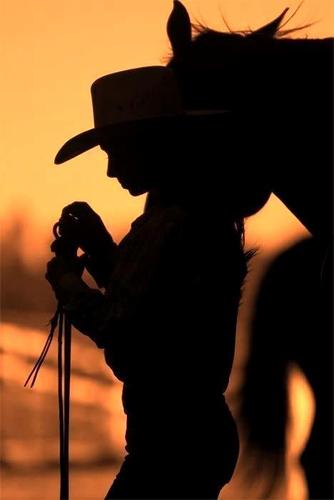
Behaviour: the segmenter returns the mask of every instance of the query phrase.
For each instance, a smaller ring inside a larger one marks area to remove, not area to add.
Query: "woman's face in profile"
[[[108,159],[107,176],[111,178],[117,178],[122,187],[130,192],[131,195],[136,196],[146,193],[159,185],[159,174],[161,167],[161,158],[162,152],[157,151],[155,147],[148,140],[141,140],[137,137],[133,136],[113,139],[112,143],[106,143],[100,144],[101,149],[107,153]]]
[[[100,142],[100,148],[108,154],[108,160],[107,177],[117,178],[122,187],[128,190],[132,196],[138,196],[154,189],[173,190],[185,175],[188,163],[193,165],[201,150],[200,143],[194,140],[194,136],[188,137],[179,129],[175,123],[168,123],[166,127],[158,123],[142,124],[138,127],[130,130],[118,131],[111,139],[107,138]],[[194,175],[194,169],[191,174]]]

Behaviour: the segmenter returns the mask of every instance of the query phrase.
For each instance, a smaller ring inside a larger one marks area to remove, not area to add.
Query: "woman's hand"
[[[85,202],[80,202],[76,201],[67,206],[62,210],[62,214],[59,223],[59,231],[60,235],[73,241],[85,252],[93,256],[106,252],[114,245],[112,238],[102,221],[99,215]]]
[[[45,277],[50,284],[58,300],[62,302],[66,302],[72,293],[88,286],[80,279],[84,268],[81,257],[74,258],[70,261],[65,259],[61,256],[56,256],[47,263],[47,270]]]

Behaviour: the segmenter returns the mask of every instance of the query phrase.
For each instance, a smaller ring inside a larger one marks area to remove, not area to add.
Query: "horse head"
[[[270,70],[267,59],[272,56],[271,49],[271,42],[275,42],[274,38],[286,13],[287,9],[275,20],[255,31],[246,34],[238,32],[234,33],[227,33],[215,31],[204,27],[194,27],[197,33],[192,38],[192,26],[188,12],[181,2],[175,0],[173,9],[167,23],[167,33],[174,53],[168,64],[175,72],[183,91],[183,95],[190,107],[197,108],[215,108],[219,106],[235,109],[247,106],[259,107],[264,101],[263,91],[267,86],[267,80],[271,79]]]
[[[239,176],[248,174],[247,182],[251,179],[250,170],[258,183],[264,171],[272,190],[314,235],[332,232],[332,177],[333,161],[332,138],[333,108],[333,39],[292,39],[283,37],[294,30],[282,30],[288,9],[284,10],[276,19],[254,31],[220,32],[201,26],[192,26],[188,12],[179,0],[175,0],[173,9],[167,23],[167,31],[173,53],[167,65],[175,72],[185,105],[191,109],[224,109],[232,111],[238,117],[240,125],[234,145],[235,150],[249,149],[248,159],[243,157],[249,168]],[[256,175],[256,165],[262,165],[262,171]],[[196,31],[192,37],[192,27]]]

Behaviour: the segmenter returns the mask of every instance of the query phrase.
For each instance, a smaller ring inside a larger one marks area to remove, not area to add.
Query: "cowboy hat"
[[[110,74],[97,79],[92,85],[91,90],[94,119],[94,128],[83,132],[68,140],[60,149],[55,158],[55,163],[60,164],[79,155],[84,152],[98,145],[104,140],[111,139],[121,132],[134,131],[138,130],[138,126],[151,125],[155,129],[157,125],[165,124],[172,125],[176,120],[189,119],[188,117],[217,115],[226,113],[226,110],[186,110],[183,105],[176,79],[172,70],[164,66],[152,66],[132,69]]]

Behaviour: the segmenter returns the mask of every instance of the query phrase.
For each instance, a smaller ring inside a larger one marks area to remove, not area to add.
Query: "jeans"
[[[123,463],[120,470],[107,494],[105,499],[186,499],[217,499],[221,488],[230,481],[237,462],[239,447],[237,432],[235,427],[235,431],[229,433],[228,442],[224,441],[224,447],[219,447],[202,449],[194,447],[194,453],[186,453],[186,449],[182,452],[163,456],[154,453],[150,455],[142,454],[128,454]]]

